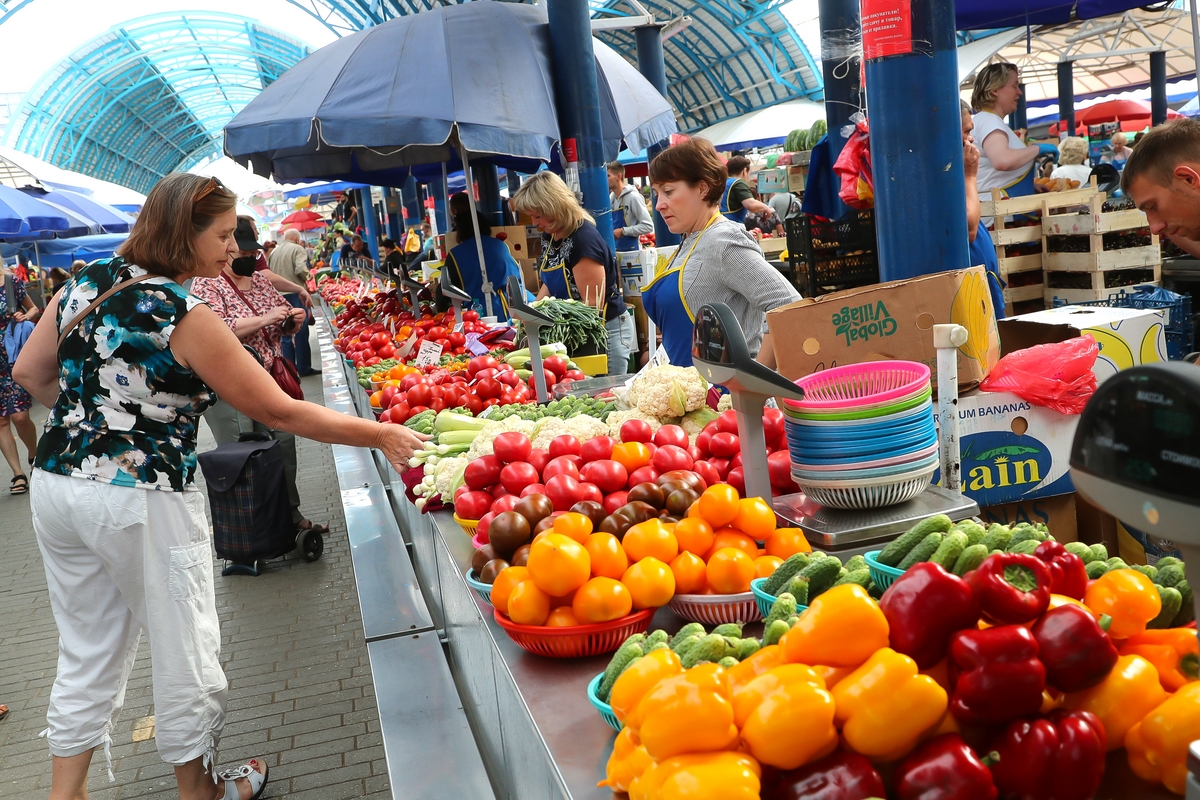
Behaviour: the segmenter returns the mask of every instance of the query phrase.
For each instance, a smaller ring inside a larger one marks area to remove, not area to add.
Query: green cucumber
[[[968,535],[961,531],[952,531],[941,543],[935,553],[930,557],[929,562],[937,564],[947,571],[952,571],[956,561],[968,545]]]
[[[989,553],[985,545],[981,543],[972,545],[964,549],[955,562],[953,570],[954,574],[960,577],[964,576],[969,572],[977,568],[988,557]]]
[[[923,520],[911,528],[904,534],[885,547],[876,558],[878,563],[890,566],[898,566],[913,549],[927,538],[930,534],[935,532],[944,534],[950,530],[954,522],[947,516],[943,514],[938,514]]]
[[[867,590],[870,583],[870,572],[866,567],[852,571],[841,577],[835,582],[834,586],[849,584],[856,584]]]
[[[852,557],[845,563],[844,568],[850,572],[867,567],[865,559],[862,555],[857,555]]]
[[[1182,607],[1182,594],[1177,588],[1157,586],[1162,605],[1160,613],[1146,625],[1148,629],[1161,629],[1168,628],[1179,613]]]
[[[898,569],[905,570],[917,563],[925,561],[934,555],[940,546],[944,538],[944,534],[939,532],[931,532],[913,548],[897,567]]]
[[[772,605],[769,614],[763,621],[764,629],[776,620],[785,620],[793,614],[797,612],[797,601],[795,597],[789,593],[783,592],[775,601]]]
[[[787,585],[786,591],[780,594],[791,594],[797,605],[808,605],[810,592],[810,582],[809,578],[798,575],[792,578]],[[791,613],[795,613],[795,608]]]
[[[797,577],[808,579],[809,584],[807,601],[802,602],[799,595],[793,592],[797,599],[797,603],[803,605],[810,605],[812,600],[829,588],[835,583],[842,568],[840,561],[835,556],[810,563]]]
[[[982,541],[989,551],[1006,549],[1011,540],[1013,534],[1008,527],[1000,525],[992,525]]]
[[[597,690],[597,694],[600,699],[607,701],[614,683],[626,668],[635,660],[644,655],[644,635],[636,634],[626,640],[614,655],[606,669],[602,680]]]
[[[785,588],[790,580],[810,563],[810,555],[803,553],[796,553],[781,563],[764,583],[762,590],[774,596],[778,596]]]
[[[986,530],[979,524],[972,520],[963,520],[954,526],[951,531],[960,531],[967,535],[967,546],[981,543],[986,535]]]

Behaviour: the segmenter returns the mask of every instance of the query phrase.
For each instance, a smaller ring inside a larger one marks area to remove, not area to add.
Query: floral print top
[[[253,274],[251,288],[239,294],[223,275],[215,278],[195,277],[191,289],[193,294],[208,305],[236,333],[236,320],[260,316],[278,305],[290,309],[288,302],[272,285],[265,271],[258,271]],[[278,324],[261,328],[242,342],[257,352],[264,368],[270,371],[276,358],[282,357],[281,350],[282,333]]]
[[[170,338],[178,322],[201,301],[169,278],[157,277],[118,291],[97,308],[69,334],[59,350],[60,395],[46,422],[46,432],[38,443],[36,466],[49,472],[127,486],[170,491],[194,491],[197,428],[201,414],[217,400],[215,394],[200,378],[177,362],[170,349]],[[66,284],[56,316],[60,332],[99,295],[120,281],[146,274],[144,270],[117,257],[89,264]]]

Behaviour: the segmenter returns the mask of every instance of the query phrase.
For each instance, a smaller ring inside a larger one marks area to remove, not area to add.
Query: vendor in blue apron
[[[748,212],[763,213],[771,207],[755,198],[753,190],[749,183],[750,160],[743,156],[735,156],[730,158],[726,166],[727,174],[724,184],[724,191],[720,198],[719,209],[720,213],[734,222],[743,223]]]
[[[444,267],[451,282],[472,297],[472,307],[483,315],[488,313],[484,289],[484,271],[480,268],[478,244],[482,243],[488,281],[492,286],[492,306],[490,315],[507,320],[508,308],[506,292],[507,278],[511,275],[520,276],[520,269],[505,243],[491,237],[491,226],[481,213],[473,222],[469,208],[464,212],[454,215],[453,222],[458,243],[447,254]],[[479,243],[474,238],[478,235],[482,237]]]
[[[977,111],[973,118],[973,138],[981,153],[978,167],[977,188],[980,196],[990,200],[992,189],[1001,189],[1004,196],[1024,196],[1036,193],[1034,163],[1040,152],[1038,144],[1026,145],[1023,140],[1024,130],[1019,137],[1007,124],[1004,118],[1016,111],[1022,92],[1017,67],[1011,63],[998,62],[983,68],[977,75],[973,89],[971,105]],[[984,225],[991,226],[991,218],[984,218]]]
[[[542,171],[527,178],[511,200],[513,211],[529,216],[532,222],[542,233],[539,272],[542,284],[537,296],[577,300],[598,309],[608,334],[606,351],[609,376],[628,373],[630,355],[637,347],[636,332],[633,319],[623,299],[617,267],[611,246],[599,233],[592,218],[580,204],[567,184],[553,172]]]
[[[695,314],[705,303],[724,302],[735,315],[757,360],[773,369],[777,365],[772,337],[766,330],[766,312],[800,299],[797,289],[768,261],[745,226],[724,216],[720,210],[727,174],[715,149],[707,140],[694,138],[663,151],[649,164],[650,179],[658,198],[656,208],[671,231],[684,237],[676,251],[641,292],[644,308],[661,333],[663,346],[672,365],[691,366],[691,348]]]
[[[640,236],[653,232],[653,221],[645,201],[638,189],[625,181],[625,169],[623,165],[614,161],[607,166],[608,184],[610,191],[613,231],[617,252],[632,252],[640,249]]]
[[[987,272],[989,289],[997,319],[1005,317],[1004,281],[1000,273],[997,253],[987,227],[981,223],[981,204],[977,181],[980,153],[974,142],[972,134],[974,125],[970,106],[961,101],[961,118],[964,154],[964,172],[966,188],[967,220],[969,244],[969,266],[983,265]]]

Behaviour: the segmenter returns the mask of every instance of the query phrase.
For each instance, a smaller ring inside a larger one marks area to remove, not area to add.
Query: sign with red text
[[[871,60],[891,56],[911,54],[913,50],[911,0],[861,0],[861,27],[864,59]]]

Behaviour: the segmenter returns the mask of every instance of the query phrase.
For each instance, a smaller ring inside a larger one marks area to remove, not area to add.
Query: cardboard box
[[[508,247],[514,259],[518,261],[522,259],[535,257],[530,254],[527,238],[527,230],[525,226],[492,227],[492,236],[500,239],[500,234],[504,234],[503,240]],[[459,243],[455,231],[448,231],[445,235],[445,242],[447,251]]]
[[[976,392],[959,397],[958,403],[960,448],[962,469],[962,492],[983,507],[1019,502],[1071,493],[1075,490],[1069,474],[1070,451],[1079,417],[1033,405],[1013,394]]]
[[[906,360],[922,362],[931,368],[936,383],[936,357],[932,329],[935,324],[955,322],[967,328],[971,338],[959,349],[958,368],[960,386],[977,386],[1000,358],[1000,340],[984,267],[964,269],[836,292],[816,298],[806,298],[767,313],[768,326],[774,338],[779,373],[793,380],[833,366],[880,360]]]
[[[1137,365],[1167,360],[1163,311],[1129,309],[1095,306],[1064,306],[1001,320],[998,325],[1004,354],[1036,345],[1063,341],[1087,333],[1095,338],[1100,347],[1100,354],[1093,369],[1100,383],[1122,370]]]
[[[1090,503],[1086,497],[1076,493],[1076,515],[1079,540],[1088,544],[1104,544],[1108,550],[1110,555],[1117,555],[1119,547],[1115,518]]]
[[[1133,528],[1128,527],[1118,520],[1115,524],[1118,545],[1117,552],[1110,552],[1110,555],[1118,555],[1128,564],[1133,565],[1138,564],[1156,566],[1161,558],[1171,556],[1183,560],[1183,555],[1174,542],[1161,538],[1157,538]]]
[[[532,259],[518,259],[518,263],[521,269],[524,285],[529,292],[536,294],[541,285],[539,275],[537,262]]]
[[[1075,494],[1067,494],[1058,496],[982,508],[979,515],[985,524],[995,523],[1005,525],[1012,525],[1023,522],[1031,524],[1044,523],[1057,541],[1065,543],[1079,540],[1076,512]]]

